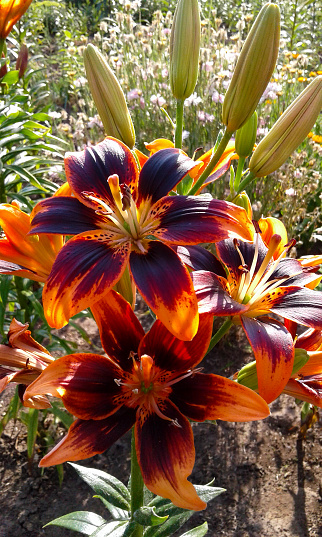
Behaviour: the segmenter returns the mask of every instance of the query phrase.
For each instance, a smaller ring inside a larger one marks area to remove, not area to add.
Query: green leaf
[[[154,507],[143,506],[134,512],[133,519],[138,523],[143,526],[155,526],[163,524],[168,518],[168,515],[162,517],[158,516],[156,512]]]
[[[38,409],[30,408],[29,407],[28,416],[28,420],[27,425],[28,429],[27,438],[27,450],[28,458],[32,460],[35,445],[38,428],[38,417],[39,413]]]
[[[100,527],[107,522],[103,518],[95,513],[90,512],[86,511],[77,511],[79,512],[74,512],[55,519],[44,526],[54,525],[66,528],[72,530],[77,531],[86,535],[91,535]]]
[[[54,402],[52,402],[52,406],[51,411],[62,423],[66,428],[67,429],[70,427],[74,420],[73,416],[66,411],[60,408],[59,409],[58,403]]]
[[[173,516],[188,511],[181,508],[175,506],[168,500],[157,495],[149,504],[149,506],[155,506],[157,512],[159,516],[168,514],[169,516]],[[198,495],[203,501],[208,502],[210,501],[225,491],[225,489],[218,487],[214,487],[210,485],[194,485]],[[194,511],[191,511],[192,514]]]
[[[124,484],[114,477],[100,470],[84,467],[73,463],[69,463],[77,472],[84,481],[93,489],[95,493],[101,496],[113,505],[122,509],[130,510],[130,502],[131,498],[128,490]]]
[[[39,182],[37,178],[28,171],[20,166],[12,165],[10,165],[6,167],[8,168],[6,169],[11,170],[18,174],[20,177],[26,181],[30,182],[33,186],[35,186],[39,189],[46,192],[46,188],[43,187]]]
[[[181,535],[180,537],[203,537],[205,536],[208,530],[208,526],[207,522],[204,522],[203,524],[188,531]]]
[[[172,535],[176,531],[195,513],[195,511],[185,510],[181,509],[182,513],[169,517],[165,523],[160,526],[148,527],[144,533],[144,537],[168,537]]]
[[[129,525],[128,522],[120,521],[111,521],[113,522],[108,522],[106,523],[95,531],[95,532],[91,534],[91,537],[123,537],[126,530]]]
[[[104,505],[109,511],[114,519],[117,520],[129,520],[129,512],[120,508],[116,507],[106,500],[106,499],[99,495],[95,495],[92,497],[100,499]]]
[[[13,70],[8,72],[7,72],[2,79],[1,82],[10,85],[17,83],[19,79],[19,71],[17,70]]]

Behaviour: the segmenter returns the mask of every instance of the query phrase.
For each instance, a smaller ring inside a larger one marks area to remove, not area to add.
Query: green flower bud
[[[133,125],[126,102],[124,94],[118,81],[113,72],[107,63],[104,57],[95,46],[90,44],[85,48],[84,57],[84,62],[87,78],[92,96],[103,124],[105,131],[108,136],[112,136],[125,143],[128,147],[132,149],[135,143],[135,133]]]
[[[184,100],[190,96],[194,90],[198,76],[201,27],[198,0],[179,0],[175,11],[170,39],[170,84],[173,95],[176,99]]]
[[[222,120],[228,131],[233,132],[242,127],[251,116],[255,110],[262,95],[273,73],[278,55],[280,31],[280,11],[278,5],[269,3],[264,5],[257,17],[245,42],[237,62],[231,82],[225,96],[222,113]]]
[[[262,177],[267,175],[278,169],[305,138],[308,134],[313,126],[318,116],[322,106],[322,76],[318,76],[309,84],[289,107],[285,111],[269,132],[258,145],[250,161],[249,170],[255,177]]]
[[[244,208],[249,218],[252,219],[252,209],[250,200],[246,192],[247,191],[243,191],[234,198],[234,204],[240,207]]]
[[[252,153],[254,146],[256,138],[257,130],[257,115],[256,110],[245,124],[241,128],[237,130],[235,140],[235,150],[239,157],[246,158]]]

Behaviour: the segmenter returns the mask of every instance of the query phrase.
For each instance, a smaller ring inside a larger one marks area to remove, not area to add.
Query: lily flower
[[[12,274],[18,276],[25,277],[35,281],[45,282],[50,272],[57,254],[63,245],[64,241],[63,237],[58,235],[50,235],[44,234],[41,236],[30,236],[30,215],[25,213],[13,202],[10,204],[0,204],[0,225],[2,229],[2,234],[0,237],[0,274]]]
[[[8,36],[12,29],[14,25],[22,16],[26,12],[32,1],[33,0],[1,0],[0,13],[0,39],[4,39]]]
[[[51,406],[47,398],[43,396],[36,395],[24,400],[22,399],[26,385],[31,384],[40,374],[54,359],[46,349],[31,337],[31,333],[27,329],[29,324],[22,324],[14,318],[10,325],[8,336],[8,345],[0,345],[0,394],[11,381],[19,384],[19,395],[25,407],[43,409]]]
[[[59,328],[65,325],[71,316],[92,305],[102,297],[120,280],[127,266],[136,286],[149,306],[172,333],[183,340],[190,340],[196,333],[198,325],[198,306],[189,273],[170,246],[184,243],[193,244],[216,241],[229,237],[237,236],[247,240],[253,240],[253,225],[244,210],[230,203],[206,197],[171,196],[167,195],[197,164],[178,149],[172,148],[161,150],[150,157],[139,172],[136,161],[131,151],[121,142],[109,136],[102,142],[81,152],[67,154],[65,159],[66,175],[74,197],[60,196],[41,201],[36,207],[32,224],[32,234],[55,233],[76,236],[69,240],[59,253],[44,288],[43,301],[46,318],[50,325]]]
[[[267,248],[260,236],[257,232],[254,244],[235,240],[220,241],[216,246],[217,255],[226,269],[228,276],[224,277],[213,272],[202,270],[191,273],[199,303],[199,313],[205,312],[220,316],[230,316],[233,323],[242,325],[256,358],[259,394],[268,402],[272,401],[282,392],[292,373],[294,357],[293,337],[281,322],[268,316],[271,313],[282,316],[286,319],[317,329],[322,329],[322,293],[308,288],[316,279],[315,268],[305,268],[295,259],[284,257],[291,244],[286,245],[275,260],[274,254],[280,247],[281,237],[275,234],[271,238]]]
[[[128,303],[116,291],[111,291],[108,296],[93,306],[92,311],[99,328],[102,344],[107,356],[92,354],[74,354],[59,358],[26,390],[25,397],[43,394],[49,394],[61,398],[67,410],[77,417],[66,437],[39,462],[42,467],[84,459],[105,451],[134,425],[137,456],[145,485],[154,493],[170,499],[175,505],[188,509],[201,510],[207,505],[199,498],[193,486],[187,479],[193,468],[195,457],[193,435],[189,419],[202,422],[206,420],[248,421],[265,418],[270,412],[264,400],[253,391],[221,376],[201,373],[198,367],[208,347],[212,330],[212,316],[201,315],[198,331],[192,341],[185,342],[174,337],[160,321],[156,321],[146,335]]]

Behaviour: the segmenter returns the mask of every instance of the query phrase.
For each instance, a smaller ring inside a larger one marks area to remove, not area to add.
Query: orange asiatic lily
[[[40,236],[33,236],[29,235],[30,229],[30,215],[25,213],[14,203],[0,205],[0,225],[2,229],[2,235],[0,238],[0,274],[13,274],[19,276],[28,278],[35,281],[45,282],[50,272],[55,259],[64,242],[63,236],[59,235],[52,235],[44,234]]]
[[[198,367],[208,347],[212,331],[212,318],[206,314],[201,316],[198,331],[192,341],[185,342],[175,337],[157,320],[146,335],[128,303],[118,293],[111,291],[108,296],[93,306],[92,311],[99,328],[103,347],[108,356],[92,354],[75,354],[62,357],[49,366],[37,380],[26,389],[25,397],[48,394],[61,398],[67,410],[77,417],[65,438],[41,460],[40,466],[47,466],[84,459],[105,451],[134,425],[137,457],[145,484],[153,493],[168,498],[177,506],[195,510],[204,509],[206,505],[198,496],[193,486],[187,479],[193,468],[195,457],[193,434],[189,420],[200,421],[219,419],[227,421],[249,421],[265,418],[270,412],[264,400],[253,391],[221,376],[201,373]]]
[[[216,246],[217,257],[216,263],[220,262],[226,273],[220,272],[203,255],[202,264],[194,262],[192,268],[198,268],[191,275],[199,302],[199,312],[205,312],[220,316],[230,316],[233,323],[242,325],[256,358],[259,392],[267,402],[271,402],[281,393],[292,373],[294,356],[293,338],[287,327],[277,320],[268,316],[272,313],[292,321],[317,329],[322,329],[322,293],[312,289],[320,277],[315,274],[318,267],[303,267],[299,261],[285,256],[290,245],[280,248],[281,236],[274,234],[266,247],[258,232],[254,241],[250,243],[230,239],[218,242]],[[275,255],[276,249],[280,251],[279,257]],[[187,264],[187,259],[183,261]]]
[[[26,12],[32,1],[33,0],[0,0],[0,39],[4,39],[8,36],[12,29],[14,25],[22,16]]]
[[[26,386],[32,383],[48,365],[55,360],[45,348],[32,338],[27,324],[22,324],[14,318],[10,325],[8,336],[8,345],[0,345],[0,393],[4,390],[9,383],[14,382],[19,384],[19,395],[25,406],[33,408],[49,408],[50,404],[46,396],[38,395],[27,398],[23,401],[23,396]]]
[[[59,328],[65,325],[71,316],[88,307],[105,295],[122,277],[128,268],[135,284],[148,305],[173,334],[188,341],[195,335],[198,325],[198,306],[189,273],[170,246],[181,244],[194,244],[217,241],[230,236],[238,236],[252,241],[254,228],[244,209],[230,203],[206,197],[167,195],[192,170],[198,165],[178,149],[168,148],[158,151],[148,158],[140,171],[132,152],[123,143],[108,136],[104,141],[81,152],[67,154],[65,161],[66,174],[73,196],[58,196],[39,202],[34,211],[31,234],[53,233],[74,235],[60,251],[44,288],[43,297],[45,315],[50,325]]]

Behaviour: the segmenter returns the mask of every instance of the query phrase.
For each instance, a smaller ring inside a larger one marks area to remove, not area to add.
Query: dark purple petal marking
[[[218,275],[225,278],[226,277],[226,273],[222,265],[218,259],[208,250],[200,246],[195,245],[193,246],[174,246],[173,249],[177,254],[185,265],[194,270],[203,270],[213,272]]]
[[[140,175],[138,189],[139,196],[138,201],[139,206],[143,200],[151,200],[152,204],[168,194],[187,174],[191,170],[196,166],[196,162],[185,155],[178,149],[173,148],[169,148],[158,151],[149,158],[143,166]]]
[[[84,200],[81,192],[93,192],[95,197],[114,204],[110,189],[107,180],[110,175],[118,174],[120,184],[127,184],[133,195],[138,179],[138,172],[136,162],[129,148],[119,141],[113,138],[107,138],[95,146],[85,148],[83,152],[67,153],[65,160],[66,175],[68,182],[77,197],[84,201],[85,205],[94,206],[89,200]]]
[[[242,324],[254,353],[256,359],[259,393],[268,403],[272,402],[283,390],[292,373],[294,357],[293,339],[291,335],[281,323],[271,318],[250,318],[245,316],[241,316]]]
[[[97,215],[93,209],[82,204],[78,199],[71,197],[60,197],[56,196],[39,202],[36,207],[36,211],[31,223],[31,230],[30,234],[49,233],[67,235],[74,235],[91,230],[100,229],[103,220],[101,216]]]
[[[275,298],[271,307],[271,311],[288,319],[307,326],[317,329],[322,329],[322,292],[313,290],[306,288],[302,288],[295,286],[291,286],[284,289],[287,291],[282,297]],[[281,288],[283,290],[282,285]]]
[[[223,283],[217,275],[211,272],[205,271],[194,271],[191,275],[198,302],[199,313],[210,313],[219,316],[227,316],[240,314],[248,310],[247,306],[239,303],[232,299],[229,294],[224,288]]]

